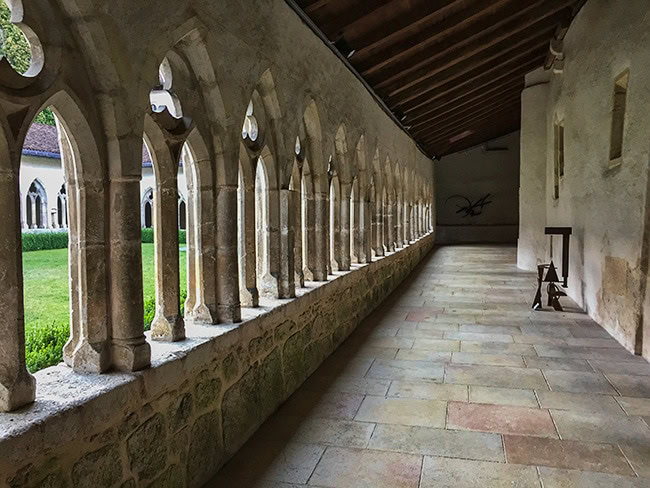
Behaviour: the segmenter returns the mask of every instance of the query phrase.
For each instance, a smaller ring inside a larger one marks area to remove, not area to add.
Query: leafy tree
[[[20,29],[15,25],[10,22],[10,11],[4,0],[0,0],[0,55],[6,58],[9,63],[18,73],[23,74],[29,69],[31,62],[31,49],[27,40]],[[35,122],[51,125],[55,124],[53,113],[48,107],[36,116]]]

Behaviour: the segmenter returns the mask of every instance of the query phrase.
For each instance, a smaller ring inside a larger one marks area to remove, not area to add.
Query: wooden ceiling
[[[520,125],[520,95],[524,85],[524,75],[545,63],[551,39],[562,36],[584,0],[295,0],[299,6],[348,60],[402,123],[429,156],[438,158],[485,142],[518,129]]]

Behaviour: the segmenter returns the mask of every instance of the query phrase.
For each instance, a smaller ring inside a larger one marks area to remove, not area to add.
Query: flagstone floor
[[[291,488],[303,487],[362,488],[526,487],[547,488],[650,487],[650,363],[628,353],[598,325],[582,313],[531,312],[530,305],[535,290],[534,275],[516,270],[516,250],[510,247],[463,246],[437,248],[411,277],[359,328],[279,410],[206,487]]]

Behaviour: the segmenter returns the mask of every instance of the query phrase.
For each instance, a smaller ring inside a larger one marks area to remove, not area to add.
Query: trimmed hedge
[[[68,247],[68,235],[67,231],[46,231],[42,232],[22,232],[22,248],[23,252],[58,249],[63,249]],[[154,238],[153,229],[145,228],[142,231],[142,243],[154,243]],[[186,230],[179,230],[179,244],[186,244]]]
[[[29,327],[26,332],[25,340],[26,348],[26,363],[28,371],[33,373],[42,369],[59,364],[62,360],[62,350],[69,338],[70,330],[69,324],[59,323],[52,323],[52,325],[36,327]],[[155,298],[149,298],[144,300],[144,327],[145,331],[150,330],[153,319],[155,315]],[[186,292],[182,292],[180,299],[181,316],[184,314],[184,303],[187,296]]]

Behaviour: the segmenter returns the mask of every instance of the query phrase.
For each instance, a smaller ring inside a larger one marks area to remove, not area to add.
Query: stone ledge
[[[73,472],[96,458],[104,460],[102,448],[121,455],[119,480],[126,482],[134,479],[136,487],[146,480],[152,480],[153,474],[138,472],[137,454],[130,453],[126,442],[153,421],[157,430],[178,423],[188,429],[191,423],[208,422],[210,428],[219,430],[220,440],[197,440],[214,451],[214,458],[195,479],[182,467],[188,486],[197,486],[227,460],[263,422],[407,275],[433,247],[434,235],[430,233],[409,246],[364,265],[354,265],[351,271],[334,273],[335,279],[320,283],[311,282],[295,299],[279,300],[262,299],[260,309],[242,309],[243,323],[211,327],[187,326],[188,339],[178,343],[152,342],[152,368],[133,374],[111,373],[103,375],[79,375],[62,364],[37,372],[37,402],[18,411],[0,415],[0,485],[7,481],[10,486],[38,486],[48,476],[58,476],[75,486]],[[178,408],[176,402],[188,397],[189,412],[182,422],[168,412]],[[251,408],[255,407],[249,415],[238,414]],[[198,416],[207,410],[210,418]],[[197,439],[202,430],[191,433]],[[235,411],[240,418],[231,418]]]

